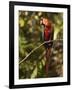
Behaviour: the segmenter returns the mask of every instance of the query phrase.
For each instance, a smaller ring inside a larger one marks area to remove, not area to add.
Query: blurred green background
[[[41,17],[49,18],[51,20],[54,27],[54,36],[53,38],[54,40],[59,39],[63,39],[63,13],[59,13],[55,12],[57,13],[47,12],[40,12],[24,11],[19,11],[19,23],[18,21],[19,25],[19,62],[25,58],[31,51],[42,43],[44,42],[42,35],[43,29],[41,25],[40,26],[40,21]],[[46,76],[45,69],[45,65],[46,61],[45,52],[46,51],[44,46],[43,45],[31,54],[25,61],[20,64],[19,65],[19,79],[33,78],[37,78],[54,77],[58,77],[63,76],[63,41],[55,41],[57,42],[53,42],[53,47],[51,48],[52,54],[51,52],[50,63],[50,68],[48,74],[48,76]]]

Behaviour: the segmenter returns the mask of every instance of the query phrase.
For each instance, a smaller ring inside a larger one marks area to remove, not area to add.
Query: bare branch
[[[39,48],[46,43],[48,43],[58,41],[63,41],[63,39],[58,39],[56,40],[44,41],[44,42],[35,48],[23,59],[19,62],[19,65],[27,59],[33,52]]]

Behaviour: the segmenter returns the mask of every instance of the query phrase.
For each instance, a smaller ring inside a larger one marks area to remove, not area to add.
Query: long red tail
[[[52,48],[47,48],[46,51],[46,62],[45,66],[46,76],[48,76],[49,67],[50,61],[51,49]]]

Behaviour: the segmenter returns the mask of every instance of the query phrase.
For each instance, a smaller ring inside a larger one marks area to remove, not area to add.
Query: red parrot
[[[43,34],[44,38],[43,36],[44,40],[44,41],[48,41],[53,40],[53,27],[51,21],[46,18],[41,18],[40,24],[44,26],[44,36]],[[53,43],[51,42],[49,43],[45,43],[44,46],[46,50],[46,66],[45,64],[46,75],[48,76],[49,65],[50,61],[51,49]]]

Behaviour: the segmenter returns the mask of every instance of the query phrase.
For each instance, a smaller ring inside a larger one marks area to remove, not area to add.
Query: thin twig
[[[39,48],[46,43],[48,43],[58,41],[62,41],[64,39],[59,39],[55,40],[45,41],[44,42],[35,48],[23,59],[18,63],[20,64],[26,60],[33,52]]]

